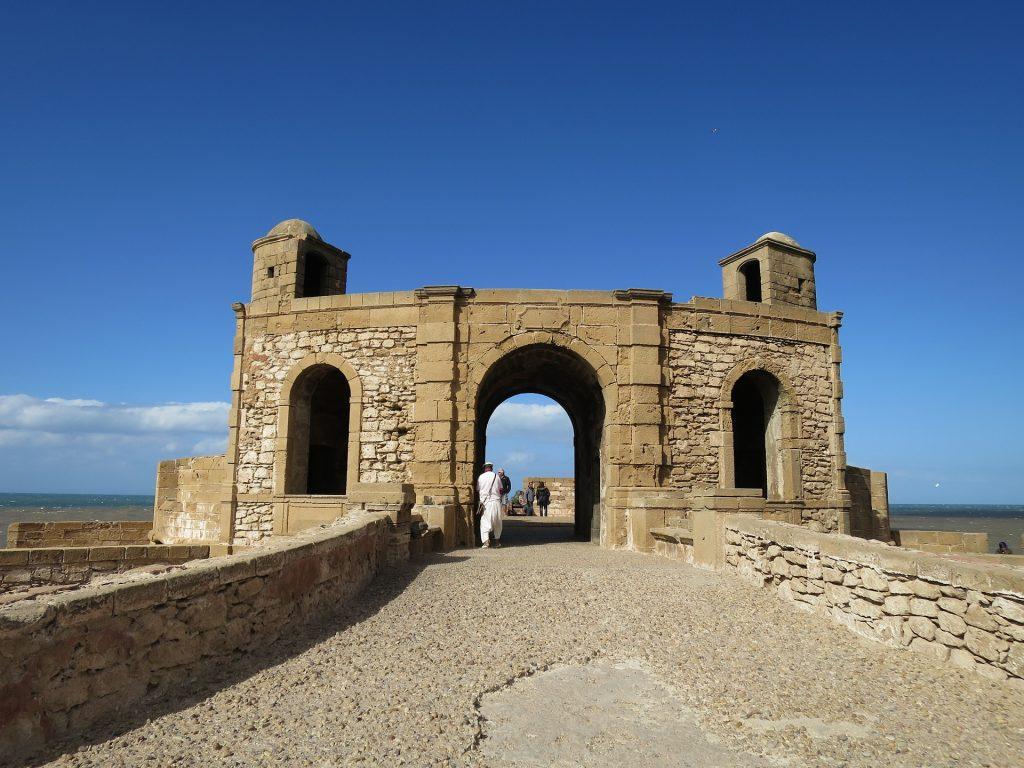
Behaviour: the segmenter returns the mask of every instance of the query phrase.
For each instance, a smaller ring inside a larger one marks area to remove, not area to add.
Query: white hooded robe
[[[478,477],[477,488],[482,508],[482,515],[480,523],[481,542],[488,542],[489,534],[493,532],[494,538],[500,540],[502,528],[501,511],[501,505],[502,485],[500,477],[494,471],[485,471]]]

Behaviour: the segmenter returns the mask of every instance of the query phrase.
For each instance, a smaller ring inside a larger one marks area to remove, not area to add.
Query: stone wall
[[[122,713],[136,713],[155,697],[187,689],[196,675],[209,668],[223,665],[238,654],[266,647],[297,624],[337,607],[360,592],[383,564],[389,529],[385,516],[376,514],[348,524],[307,531],[295,537],[281,538],[253,552],[191,563],[169,573],[141,575],[132,581],[91,586],[0,607],[0,749],[0,754],[12,758],[30,753],[59,738],[83,732]]]
[[[894,541],[901,547],[940,554],[953,553],[988,553],[988,533],[929,530],[908,530],[900,529],[892,531]]]
[[[888,542],[892,534],[889,523],[889,515],[887,481],[886,473],[848,465],[846,472],[846,484],[851,497],[852,505],[850,515],[850,534],[862,538],[869,538]]]
[[[818,520],[826,530],[836,530],[838,525],[835,515],[816,511],[834,506],[836,495],[834,479],[835,463],[831,428],[835,420],[831,363],[825,344],[740,336],[715,335],[691,331],[674,331],[670,334],[669,365],[671,376],[670,401],[672,422],[669,440],[672,459],[670,486],[685,492],[719,487],[720,449],[717,438],[721,428],[721,402],[730,400],[731,392],[724,391],[727,376],[741,364],[754,360],[769,366],[769,371],[782,371],[792,387],[799,431],[801,492],[807,508],[806,521]]]
[[[1024,686],[1024,569],[959,561],[846,536],[820,534],[786,524],[736,516],[724,520],[724,565],[758,584],[767,586],[798,607],[827,616],[859,635],[891,646],[906,647],[1000,680],[1011,678]]]
[[[244,359],[238,437],[237,490],[239,497],[234,523],[236,543],[254,543],[274,531],[274,506],[272,496],[284,494],[283,484],[285,455],[282,449],[286,435],[278,435],[282,384],[300,360],[316,354],[336,355],[353,368],[361,391],[359,421],[349,427],[358,430],[358,440],[350,440],[350,450],[358,450],[354,470],[349,472],[348,485],[407,482],[410,476],[414,437],[413,408],[416,327],[403,326],[383,328],[317,328],[280,333],[254,333]]]
[[[149,535],[153,527],[150,521],[56,521],[52,522],[14,522],[8,527],[7,546],[11,548],[32,547],[72,547],[111,546],[149,543]]]
[[[229,522],[231,494],[231,470],[224,455],[181,458],[163,461],[158,466],[157,484],[154,506],[154,520],[152,526],[155,540],[161,543],[215,542],[221,540],[223,528]]]
[[[544,482],[550,493],[549,516],[565,516],[570,517],[574,515],[575,499],[574,495],[575,489],[574,477],[528,477],[523,479],[522,488],[525,493],[528,483],[533,482],[536,490],[538,482]],[[535,504],[535,513],[539,512]]]
[[[0,594],[16,592],[33,587],[48,585],[70,585],[87,583],[97,576],[123,572],[141,567],[159,564],[176,564],[209,557],[210,547],[205,545],[181,545],[175,546],[153,545],[130,545],[124,546],[64,547],[0,549]]]

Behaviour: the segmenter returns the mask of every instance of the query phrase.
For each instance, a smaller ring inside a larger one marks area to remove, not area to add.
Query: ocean
[[[152,520],[154,496],[148,495],[54,494],[0,494],[0,547],[6,546],[8,525],[15,522],[106,520]]]
[[[978,505],[890,504],[890,527],[912,530],[940,530],[988,533],[989,552],[995,552],[999,541],[1006,541],[1015,554],[1022,554],[1021,537],[1024,532],[1024,505]]]
[[[154,497],[145,495],[55,494],[0,494],[0,547],[6,545],[7,528],[10,523],[24,521],[103,520],[148,520],[152,518]],[[937,505],[893,504],[890,508],[891,523],[893,528],[985,532],[989,533],[989,549],[994,552],[999,541],[1006,541],[1015,552],[1023,554],[1020,537],[1024,532],[1024,505]]]

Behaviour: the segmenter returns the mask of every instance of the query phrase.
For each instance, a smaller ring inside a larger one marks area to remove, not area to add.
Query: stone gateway
[[[251,302],[233,305],[236,321],[227,453],[162,462],[158,474],[154,535],[162,543],[252,544],[269,536],[293,533],[355,511],[386,512],[399,536],[415,515],[442,531],[446,547],[473,544],[474,481],[484,460],[487,422],[498,404],[524,391],[546,395],[565,407],[575,431],[574,532],[608,547],[652,551],[651,529],[684,524],[700,511],[744,512],[813,529],[889,540],[885,474],[846,466],[839,333],[842,314],[817,310],[813,252],[775,231],[720,261],[725,297],[676,302],[663,290],[633,288],[611,291],[512,290],[443,285],[409,291],[346,294],[349,254],[329,244],[306,222],[287,219],[255,242]]]

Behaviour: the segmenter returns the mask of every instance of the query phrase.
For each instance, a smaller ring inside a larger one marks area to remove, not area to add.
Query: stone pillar
[[[608,495],[601,545],[613,547],[630,546],[632,541],[646,542],[648,529],[664,524],[664,510],[638,502],[645,494],[636,489],[649,489],[646,495],[655,496],[667,473],[670,461],[667,439],[667,394],[666,349],[663,304],[671,303],[671,294],[659,290],[630,289],[613,292],[616,298],[628,303],[628,314],[619,329],[618,400],[616,412],[609,420],[608,456],[617,488]]]
[[[417,505],[459,508],[460,492],[456,484],[457,386],[460,379],[458,360],[459,333],[457,299],[473,294],[472,289],[455,286],[427,286],[416,291],[419,308],[416,345],[415,389],[416,397],[414,408],[415,440],[412,474]],[[437,519],[442,521],[455,520],[458,530],[454,540],[466,543],[466,515],[442,511]],[[452,533],[444,530],[445,541],[452,541]],[[468,541],[472,542],[471,526]]]
[[[233,541],[238,489],[237,483],[238,449],[239,432],[241,421],[241,398],[243,389],[246,318],[246,307],[243,303],[237,302],[232,305],[236,320],[236,329],[233,345],[233,364],[230,383],[231,393],[231,400],[228,423],[228,438],[225,454],[227,469],[228,486],[224,490],[224,497],[221,502],[220,541],[230,545]]]
[[[849,534],[851,530],[850,513],[852,502],[846,483],[846,473],[847,463],[844,438],[845,432],[845,421],[842,415],[841,403],[843,395],[843,386],[840,373],[842,354],[839,342],[839,330],[841,326],[843,313],[838,311],[829,314],[829,326],[831,333],[829,352],[830,372],[833,394],[833,420],[830,437],[830,448],[834,458],[833,483],[835,494],[838,529],[839,533]]]

